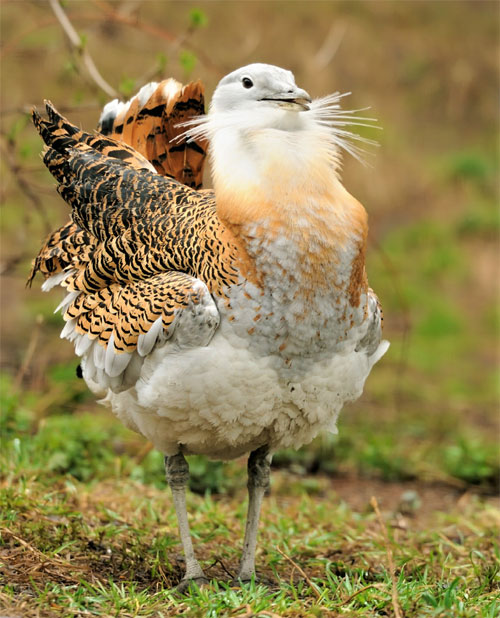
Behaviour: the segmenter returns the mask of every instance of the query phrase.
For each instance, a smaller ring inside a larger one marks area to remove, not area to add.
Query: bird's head
[[[292,72],[272,65],[255,63],[236,70],[224,77],[219,83],[214,93],[210,109],[211,113],[240,112],[245,112],[252,115],[257,113],[262,117],[273,118],[272,111],[283,112],[295,112],[308,111],[311,98],[307,92],[296,85],[294,76]]]
[[[255,63],[238,69],[225,76],[219,83],[214,93],[208,115],[195,117],[183,124],[188,129],[176,139],[208,139],[212,144],[219,134],[229,132],[245,136],[254,135],[261,130],[276,130],[283,135],[311,135],[326,144],[336,168],[339,150],[343,149],[359,159],[364,151],[356,143],[375,144],[372,140],[360,136],[347,128],[354,125],[374,127],[375,120],[357,115],[360,110],[345,110],[341,108],[340,101],[347,94],[334,93],[321,98],[312,99],[308,93],[297,86],[292,72],[269,64]]]

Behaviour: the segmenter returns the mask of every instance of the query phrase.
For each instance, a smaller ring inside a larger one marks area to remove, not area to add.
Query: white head
[[[198,116],[185,124],[188,128],[184,135],[191,138],[205,137],[213,143],[218,134],[229,131],[240,136],[256,135],[255,131],[277,130],[282,133],[284,139],[290,138],[292,134],[298,135],[313,134],[328,147],[335,167],[338,162],[339,147],[359,159],[362,150],[352,141],[368,143],[372,142],[353,133],[345,128],[352,125],[365,126],[373,126],[374,119],[355,116],[356,110],[345,111],[341,109],[339,101],[347,94],[335,93],[321,98],[312,100],[308,93],[297,86],[292,72],[275,66],[256,62],[236,70],[224,77],[219,83],[213,95],[209,113],[205,116]]]
[[[228,112],[232,111],[263,112],[273,110],[282,110],[298,112],[308,110],[311,99],[308,93],[296,85],[294,76],[292,72],[272,65],[256,63],[238,69],[224,77],[219,83],[214,93],[210,109],[211,113]]]

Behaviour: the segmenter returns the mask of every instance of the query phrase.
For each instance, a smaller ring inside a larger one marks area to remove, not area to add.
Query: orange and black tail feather
[[[101,116],[98,129],[103,134],[128,144],[149,160],[159,174],[169,176],[190,187],[197,189],[201,188],[207,145],[206,139],[189,140],[185,139],[176,139],[185,129],[177,125],[204,113],[204,87],[199,81],[184,86],[172,78],[158,83],[152,83],[143,87],[139,93],[126,103],[121,103],[116,100],[106,105]]]

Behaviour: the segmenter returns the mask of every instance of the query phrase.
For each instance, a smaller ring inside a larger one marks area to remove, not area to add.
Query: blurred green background
[[[38,280],[31,290],[24,288],[31,261],[47,232],[66,221],[69,209],[55,192],[54,182],[40,160],[41,143],[29,120],[28,108],[49,99],[75,123],[88,129],[95,128],[101,107],[110,98],[89,76],[84,60],[88,53],[107,83],[126,99],[146,82],[172,76],[180,80],[203,79],[209,99],[219,79],[234,68],[259,60],[293,70],[298,84],[316,97],[337,91],[353,93],[343,101],[348,108],[370,107],[382,130],[364,132],[381,144],[367,155],[367,168],[346,156],[343,174],[345,187],[367,207],[371,222],[368,276],[384,307],[386,332],[392,347],[370,376],[362,399],[342,412],[339,437],[324,437],[299,453],[285,452],[276,456],[276,465],[303,472],[398,480],[444,481],[458,487],[476,486],[487,492],[495,491],[498,481],[498,295],[499,221],[498,134],[499,35],[497,2],[174,2],[106,1],[65,2],[65,11],[80,37],[79,49],[73,48],[47,2],[2,2],[1,93],[1,319],[2,435],[8,470],[43,470],[47,474],[71,474],[82,480],[107,477],[112,469],[146,482],[163,483],[162,458],[99,406],[74,374],[77,363],[71,343],[59,340],[61,317],[52,313],[59,300],[58,292],[41,294]],[[194,460],[194,489],[220,491],[231,487],[231,479],[216,465]]]

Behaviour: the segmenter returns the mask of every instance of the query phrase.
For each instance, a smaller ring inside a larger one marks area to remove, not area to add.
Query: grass
[[[74,480],[48,485],[31,482],[28,496],[25,482],[2,495],[2,554],[10,562],[3,567],[9,578],[1,597],[8,609],[30,608],[29,616],[40,610],[57,615],[78,616],[87,612],[99,616],[169,616],[175,611],[189,615],[225,616],[248,603],[256,614],[264,610],[285,616],[332,615],[339,610],[350,615],[382,615],[391,609],[391,581],[383,535],[372,513],[357,513],[338,500],[325,481],[314,511],[307,493],[286,498],[279,492],[283,479],[278,473],[275,483],[277,496],[271,497],[264,509],[259,556],[260,573],[269,584],[249,584],[238,590],[215,580],[207,589],[195,590],[188,597],[178,597],[168,588],[179,581],[183,567],[176,558],[177,545],[175,521],[164,491],[127,481],[117,484],[101,482],[88,487]],[[397,597],[405,616],[495,616],[498,611],[498,548],[494,542],[498,513],[474,498],[461,510],[441,516],[423,531],[414,529],[411,522],[394,526],[391,544],[396,563]],[[225,569],[235,572],[244,508],[240,491],[235,497],[215,500],[192,496],[189,500],[194,535],[209,575],[228,579]],[[308,574],[308,583],[282,557],[279,547]]]
[[[118,476],[88,483],[44,472],[23,474],[10,461],[9,486],[1,492],[1,520],[3,588],[1,599],[6,610],[23,612],[23,616],[47,615],[82,616],[170,616],[176,613],[195,616],[223,616],[245,614],[247,603],[255,615],[265,611],[284,616],[383,615],[392,612],[392,583],[383,531],[371,508],[352,509],[335,494],[335,483],[324,477],[316,477],[314,491],[301,478],[282,471],[274,472],[272,493],[264,505],[258,557],[259,573],[264,583],[235,588],[221,580],[181,598],[170,589],[182,576],[175,518],[166,490]],[[500,522],[498,510],[480,497],[468,494],[447,513],[431,513],[423,526],[416,514],[404,516],[396,510],[383,510],[390,532],[390,546],[394,556],[398,601],[405,616],[495,616],[500,609],[498,592],[499,548],[496,539]],[[236,570],[245,511],[244,491],[240,488],[231,495],[212,497],[189,494],[188,503],[196,545],[210,577],[226,579]],[[307,574],[309,582],[283,557],[282,552]]]
[[[227,583],[237,569],[246,508],[244,461],[223,465],[192,457],[193,490],[187,497],[196,549],[209,576],[214,578],[209,586],[181,598],[172,588],[182,578],[183,566],[174,513],[165,484],[160,453],[145,451],[143,442],[105,413],[97,411],[68,414],[65,410],[68,400],[83,408],[90,404],[81,392],[66,393],[52,414],[39,420],[33,410],[37,393],[19,392],[9,381],[4,382],[0,506],[0,606],[7,612],[24,616],[170,616],[179,614],[193,616],[382,616],[394,613],[393,581],[395,577],[397,603],[404,616],[495,616],[500,609],[499,585],[500,549],[497,540],[500,529],[500,512],[491,496],[496,481],[495,452],[484,450],[482,442],[449,443],[442,459],[430,459],[417,449],[407,458],[415,429],[393,435],[384,427],[346,423],[341,440],[319,440],[301,453],[283,452],[277,458],[271,493],[264,506],[257,559],[260,581],[237,588]],[[52,371],[52,389],[68,379],[64,369]],[[370,505],[370,495],[376,495],[382,510],[382,524]],[[394,567],[388,560],[388,549],[393,553]],[[363,483],[360,472],[371,478]]]
[[[492,242],[492,203],[484,197],[473,213],[464,208],[449,218],[448,225],[429,217],[393,230],[369,257],[371,281],[384,301],[392,346],[384,361],[375,367],[362,402],[343,413],[338,436],[322,436],[306,449],[282,451],[275,456],[272,493],[264,505],[257,562],[260,581],[236,589],[228,583],[238,564],[246,506],[244,461],[221,464],[191,457],[191,488],[188,503],[197,552],[213,582],[207,587],[180,598],[172,589],[182,577],[183,568],[175,518],[164,479],[162,456],[100,408],[75,375],[76,360],[49,364],[41,377],[36,358],[26,368],[23,380],[2,377],[0,524],[0,604],[7,613],[24,617],[89,616],[284,616],[396,616],[395,605],[404,617],[495,617],[500,611],[500,548],[500,511],[494,498],[500,479],[497,438],[497,379],[490,362],[495,344],[490,334],[498,328],[492,298],[463,300],[463,291],[475,278],[475,244],[481,240],[481,252]],[[37,336],[58,332],[60,325],[51,315],[53,299],[45,297],[30,307],[32,321],[39,313],[46,319]],[[411,277],[387,277],[388,265],[398,264],[398,272],[409,273],[418,260],[419,268]],[[369,502],[376,495],[382,511],[382,525]],[[388,551],[392,552],[394,567],[389,566]],[[471,319],[479,310],[484,319]]]
[[[207,3],[191,10],[181,3],[162,3],[143,3],[136,24],[152,24],[181,38],[174,43],[110,21],[96,4],[92,12],[81,3],[68,3],[65,8],[105,78],[127,96],[148,79],[202,77],[210,91],[223,74],[250,61],[267,61],[294,69],[298,82],[315,95],[352,90],[352,107],[371,106],[384,131],[376,132],[381,148],[367,170],[347,159],[343,172],[346,187],[367,206],[370,216],[369,279],[382,302],[390,351],[372,372],[362,400],[342,413],[338,436],[324,436],[300,451],[286,450],[275,455],[271,494],[264,503],[257,560],[260,581],[238,588],[227,584],[238,565],[246,507],[244,460],[225,464],[190,457],[192,479],[188,502],[197,553],[213,582],[181,598],[172,590],[184,572],[175,518],[164,476],[162,456],[97,405],[75,373],[76,362],[70,345],[59,340],[60,316],[52,314],[58,296],[24,288],[30,262],[47,230],[64,222],[68,214],[39,158],[40,142],[23,108],[49,97],[83,128],[92,127],[106,98],[89,83],[77,56],[69,54],[64,35],[41,4],[6,2],[1,15],[6,44],[2,51],[2,148],[14,158],[14,171],[2,156],[1,268],[2,365],[0,415],[0,614],[25,618],[214,616],[221,617],[391,616],[455,618],[500,616],[499,545],[498,366],[498,157],[497,62],[491,52],[499,38],[493,3],[369,3],[287,3],[286,15],[280,3]],[[330,63],[321,68],[311,63],[336,40],[341,41]],[[20,190],[19,175],[31,185],[39,204]],[[380,506],[381,520],[372,509],[372,495]],[[208,63],[196,51],[205,49]]]

